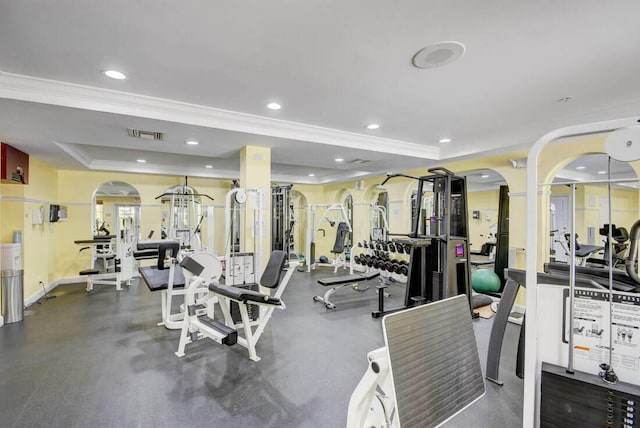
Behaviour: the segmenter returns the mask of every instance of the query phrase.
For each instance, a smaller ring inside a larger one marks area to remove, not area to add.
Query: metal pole
[[[570,188],[571,214],[570,252],[570,274],[569,283],[570,287],[569,294],[569,331],[568,344],[569,350],[567,372],[570,373],[574,373],[573,335],[574,327],[574,322],[573,311],[574,305],[575,283],[576,265],[575,267],[576,235],[575,227],[576,223],[576,211],[575,207],[576,199],[576,185],[572,183]]]

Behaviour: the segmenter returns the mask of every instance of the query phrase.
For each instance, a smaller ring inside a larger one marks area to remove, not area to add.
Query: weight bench
[[[285,251],[276,250],[272,252],[265,270],[260,279],[260,285],[269,289],[277,289],[274,294],[233,286],[220,285],[217,281],[213,281],[208,284],[208,305],[211,306],[217,300],[224,318],[224,322],[215,321],[211,316],[197,313],[205,306],[197,304],[194,293],[205,281],[198,278],[200,267],[196,262],[188,264],[183,261],[183,268],[195,275],[188,288],[186,298],[187,312],[182,325],[182,331],[176,356],[181,357],[185,355],[185,348],[187,344],[206,337],[211,339],[218,343],[230,346],[236,343],[248,349],[251,361],[259,361],[255,347],[275,309],[286,309],[285,304],[281,297],[297,265],[297,261],[289,261],[286,273],[282,276],[288,257]],[[250,305],[256,305],[261,307],[259,319],[252,321],[249,313]],[[241,322],[234,321],[231,311],[231,302],[237,303],[240,312]],[[240,328],[244,336],[237,334]],[[249,287],[253,284],[246,284],[242,287]]]
[[[370,287],[362,288],[358,288],[358,283],[368,281],[379,276],[379,272],[366,273],[360,274],[357,273],[345,276],[324,278],[317,281],[320,285],[331,288],[325,292],[323,296],[313,296],[313,301],[323,303],[327,309],[336,309],[336,305],[330,301],[330,297],[340,289],[351,285],[353,289],[357,291],[365,291]]]

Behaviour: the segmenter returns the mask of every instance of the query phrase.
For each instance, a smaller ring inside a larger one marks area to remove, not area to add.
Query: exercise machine
[[[382,321],[385,346],[369,353],[367,370],[350,397],[346,428],[379,427],[392,428],[426,426],[440,426],[484,395],[485,387],[467,300],[465,296],[459,295],[385,316]]]
[[[129,287],[135,274],[133,251],[137,241],[137,237],[134,232],[135,228],[132,218],[119,218],[117,209],[115,223],[116,227],[114,235],[108,235],[97,234],[92,239],[82,240],[75,240],[74,243],[81,246],[79,251],[82,256],[90,250],[91,264],[90,268],[80,271],[78,275],[86,277],[86,293],[92,292],[95,284],[114,285],[117,291],[121,291],[123,282]],[[101,268],[96,267],[96,261],[100,261]],[[101,230],[107,231],[103,223]]]
[[[571,236],[571,233],[565,233],[563,236],[564,239],[560,239],[559,242],[568,258],[572,254],[576,259],[576,264],[579,266],[586,266],[587,262],[591,260],[594,255],[606,249],[602,246],[581,244],[578,240],[579,236],[578,233],[574,235],[574,243],[575,252],[572,253]]]
[[[608,265],[610,257],[614,268],[618,267],[620,265],[624,265],[627,253],[630,236],[628,230],[624,227],[618,227],[614,224],[605,224],[599,231],[600,235],[605,237],[604,244],[604,249],[603,264]],[[609,237],[611,234],[611,240]]]
[[[225,230],[224,253],[224,276],[226,285],[232,285],[255,284],[255,273],[261,271],[260,263],[263,234],[262,227],[263,213],[266,208],[265,189],[244,188],[234,187],[225,195]]]
[[[386,209],[384,206],[376,204],[370,204],[370,240],[375,241],[384,241],[388,240],[389,227],[388,220],[388,214]]]
[[[271,247],[272,251],[277,250],[285,251],[289,257],[294,247],[294,238],[293,231],[296,221],[294,211],[291,202],[291,190],[294,185],[281,186],[273,185],[271,189]]]
[[[306,259],[307,273],[319,266],[329,266],[334,268],[334,274],[339,267],[346,267],[345,248],[345,240],[352,231],[352,227],[343,204],[309,204],[307,208],[307,222]],[[322,227],[325,222],[336,229],[334,244],[331,251],[334,256],[331,263],[316,261],[315,257],[316,247],[316,232],[322,232],[325,237],[327,232]],[[319,209],[324,209],[322,216],[317,220]]]
[[[188,185],[188,179],[186,176],[183,184],[177,185],[170,188],[164,193],[154,198],[164,201],[168,199],[170,203],[169,216],[169,222],[165,233],[167,239],[180,241],[181,248],[189,249],[195,251],[199,251],[203,249],[200,233],[200,227],[205,215],[201,208],[201,201],[203,197],[213,201],[209,195],[197,193],[195,189]]]
[[[186,296],[187,312],[183,322],[180,339],[176,356],[181,357],[185,355],[186,345],[206,337],[220,344],[231,346],[237,344],[246,348],[252,361],[260,361],[256,351],[256,346],[266,327],[275,309],[286,309],[285,303],[281,298],[298,262],[288,260],[286,252],[275,250],[271,255],[259,284],[265,291],[242,287],[222,285],[215,281],[209,282],[199,276],[204,268],[195,258],[186,257],[181,264],[189,283]],[[200,313],[207,307],[212,308],[216,301],[221,309],[223,321],[216,320],[210,315]],[[207,287],[206,306],[197,303],[196,294],[203,287]],[[239,309],[239,320],[233,316],[233,304]],[[253,307],[265,309],[253,312]],[[255,318],[251,315],[260,312]]]
[[[185,315],[183,306],[178,312],[173,312],[173,302],[176,297],[182,297],[182,304],[184,304],[184,299],[189,283],[185,276],[180,262],[185,257],[189,257],[193,260],[197,260],[205,268],[200,272],[200,276],[205,282],[218,281],[222,272],[222,266],[217,256],[209,251],[188,252],[180,249],[181,243],[177,241],[161,240],[157,241],[138,242],[138,250],[134,253],[137,260],[150,259],[157,259],[156,265],[139,268],[141,276],[151,292],[161,292],[161,320],[158,325],[170,329],[180,329]],[[193,291],[198,297],[207,293],[206,287]]]
[[[431,174],[418,177],[401,174],[388,175],[382,185],[396,177],[410,178],[418,181],[417,195],[422,195],[428,187],[433,190],[433,208],[431,213],[421,210],[414,218],[412,230],[406,238],[394,238],[394,243],[405,247],[410,255],[404,306],[409,307],[462,294],[466,295],[471,308],[471,290],[469,274],[469,256],[466,179],[455,175],[441,166],[427,170]],[[384,309],[384,299],[379,299],[378,310],[371,314],[376,319],[389,312]],[[428,216],[429,234],[421,233],[421,225],[425,224],[424,216]]]
[[[608,155],[620,161],[632,162],[640,159],[640,130],[637,117],[577,125],[554,130],[541,137],[532,147],[527,158],[526,252],[526,309],[527,313],[526,354],[524,369],[523,426],[527,428],[540,425],[551,426],[624,426],[627,412],[636,414],[640,395],[636,391],[635,398],[630,398],[623,383],[640,378],[636,372],[625,378],[624,373],[629,367],[619,353],[630,349],[616,342],[616,325],[622,322],[621,316],[628,310],[635,311],[636,305],[630,306],[618,300],[624,294],[611,289],[585,296],[575,285],[574,267],[576,263],[574,254],[569,258],[570,270],[570,285],[566,301],[562,291],[537,283],[538,268],[545,260],[541,259],[547,251],[540,251],[544,230],[538,222],[542,204],[548,201],[539,191],[555,184],[538,181],[540,154],[549,143],[563,139],[570,141],[577,136],[584,138],[606,134],[604,146]],[[556,351],[546,343],[549,339],[560,340],[561,352],[556,352],[560,358],[566,357],[566,367],[556,371],[549,363],[547,351]],[[572,203],[571,237],[570,242],[574,242],[575,230],[575,204]],[[597,319],[598,326],[591,325],[580,333],[584,318]],[[606,332],[606,336],[587,336],[587,331],[600,331],[599,326]],[[585,185],[585,181],[569,183],[572,188],[570,198],[575,201],[575,184]],[[608,178],[607,183],[610,202],[612,182],[625,182]],[[569,308],[568,322],[562,315],[564,306]],[[637,317],[629,317],[625,323],[635,325]],[[566,346],[562,341],[565,330],[569,332]],[[598,345],[585,344],[585,339],[598,341]],[[556,297],[544,295],[546,292],[556,293]],[[573,317],[574,305],[579,311]],[[590,366],[588,370],[581,367],[586,363]],[[610,203],[608,218],[612,219]],[[614,271],[610,263],[609,272]],[[576,248],[571,245],[572,254]]]

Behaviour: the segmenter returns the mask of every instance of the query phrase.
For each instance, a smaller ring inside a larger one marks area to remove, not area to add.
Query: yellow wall
[[[469,239],[470,247],[474,250],[480,250],[483,243],[487,242],[489,239],[490,228],[495,225],[497,228],[498,215],[499,189],[474,192],[468,192],[468,199]],[[472,214],[474,210],[480,211],[480,219],[473,219]]]
[[[142,216],[140,233],[144,238],[152,228],[159,238],[162,212],[169,210],[155,198],[168,188],[183,183],[184,177],[108,172],[57,170],[31,156],[30,185],[0,184],[0,241],[10,243],[14,230],[23,230],[25,279],[25,297],[38,292],[38,281],[51,282],[58,278],[73,277],[91,262],[78,254],[78,247],[73,240],[90,238],[92,231],[91,209],[94,191],[103,183],[109,181],[124,181],[134,186],[139,191]],[[354,207],[353,241],[358,242],[369,238],[369,204],[374,202],[378,192],[376,188],[386,177],[378,176],[366,179],[328,185],[294,185],[294,190],[301,193],[308,204],[341,203],[348,194],[353,195]],[[510,246],[520,248],[525,248],[525,208],[526,168],[513,169],[507,159],[526,157],[525,151],[478,159],[468,160],[442,165],[455,172],[492,168],[504,177],[510,189],[510,215],[511,219]],[[556,172],[566,164],[584,154],[604,151],[603,137],[594,137],[566,144],[549,146],[540,157],[540,181],[551,181]],[[410,231],[410,195],[415,186],[415,180],[397,178],[383,186],[389,195],[389,215],[390,231],[394,233],[406,233]],[[203,206],[213,205],[215,218],[215,242],[209,247],[223,254],[225,196],[231,185],[231,181],[200,178],[191,178],[188,183],[199,192],[211,195],[216,201],[203,200]],[[469,211],[479,209],[483,214],[480,222],[470,219],[470,239],[476,250],[485,240],[478,235],[488,233],[488,227],[496,222],[498,192],[469,193]],[[640,205],[637,191],[614,190],[614,219],[615,224],[629,226],[638,218],[637,210]],[[57,203],[68,207],[68,221],[53,224],[31,225],[32,210],[49,203]],[[542,194],[540,237],[542,260],[548,256],[548,194]],[[326,237],[316,232],[317,255],[329,255],[336,233],[325,225]],[[304,210],[298,209],[298,233],[296,246],[299,252],[304,252],[304,241],[308,224]],[[593,196],[599,205],[600,189],[584,189],[580,199],[583,204],[589,204]],[[600,210],[598,206],[583,210],[585,225],[594,221],[592,209]],[[517,267],[524,267],[524,252],[518,252]],[[426,168],[405,172],[411,175],[423,175],[427,173]],[[202,226],[203,236],[206,240],[208,226],[206,218]],[[491,220],[485,220],[485,214],[490,214]]]
[[[44,223],[40,225],[32,225],[32,219],[33,211],[43,209],[48,204],[57,202],[57,170],[33,157],[30,158],[29,179],[29,185],[7,184],[2,184],[0,190],[2,197],[1,211],[2,223],[0,238],[2,243],[13,242],[13,231],[22,231],[22,261],[24,272],[24,293],[26,298],[41,289],[39,281],[46,285],[55,279],[56,267],[55,237],[57,224],[49,223],[46,218]]]

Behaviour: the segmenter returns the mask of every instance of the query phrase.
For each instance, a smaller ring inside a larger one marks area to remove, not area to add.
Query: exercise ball
[[[472,273],[471,279],[473,291],[474,290],[479,293],[494,293],[499,291],[501,285],[501,281],[495,272],[491,270],[487,269],[479,269]]]
[[[322,255],[319,258],[319,262],[322,263],[328,263],[328,258],[326,256]]]

